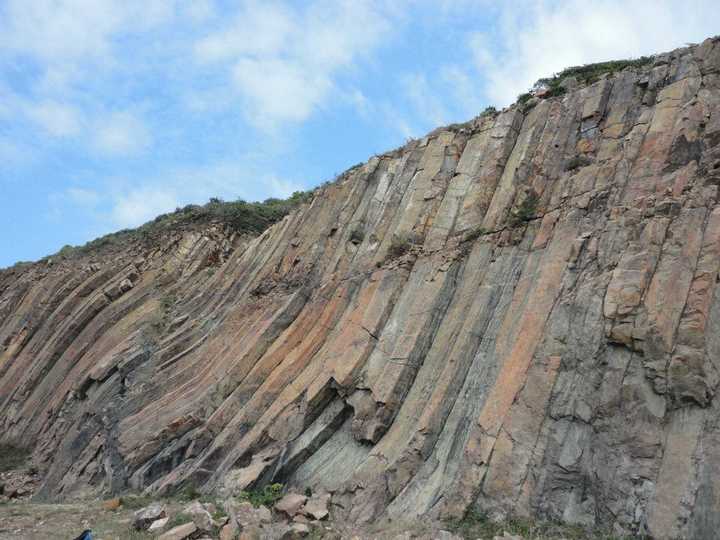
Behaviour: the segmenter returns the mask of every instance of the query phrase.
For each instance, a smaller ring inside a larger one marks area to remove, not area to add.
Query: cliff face
[[[235,491],[274,481],[332,491],[336,514],[360,523],[380,516],[459,515],[469,508],[613,526],[617,532],[709,538],[720,528],[720,404],[715,396],[720,373],[720,205],[720,39],[655,57],[653,62],[529,106],[516,106],[430,135],[352,169],[282,221],[255,237],[232,235],[217,224],[178,230],[149,245],[131,242],[115,251],[90,253],[69,261],[42,262],[0,272],[0,441],[30,447],[45,479],[39,495],[52,498],[138,488],[164,494],[192,483],[204,490]]]

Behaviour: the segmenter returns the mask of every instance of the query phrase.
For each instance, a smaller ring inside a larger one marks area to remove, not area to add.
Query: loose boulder
[[[295,493],[288,493],[281,499],[274,506],[277,511],[284,513],[291,518],[300,512],[301,509],[309,498],[303,495]]]
[[[325,520],[329,515],[328,505],[330,498],[330,494],[324,494],[320,495],[315,495],[308,499],[303,508],[303,514],[308,517],[315,520]]]
[[[160,503],[155,502],[135,512],[133,518],[133,527],[137,530],[145,530],[149,528],[152,523],[167,516],[166,507]]]
[[[159,536],[157,540],[184,540],[193,537],[198,531],[196,525],[192,522],[175,527],[167,532]]]
[[[192,519],[198,530],[206,532],[212,531],[216,524],[211,515],[200,502],[194,501],[184,508],[184,513],[188,514]]]

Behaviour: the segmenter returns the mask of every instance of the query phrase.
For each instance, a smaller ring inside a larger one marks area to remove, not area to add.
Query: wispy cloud
[[[11,165],[13,166],[23,164],[29,161],[32,157],[32,152],[29,148],[14,141],[7,137],[0,136],[0,162],[4,163],[7,166]],[[3,176],[0,180],[0,182],[7,180],[7,177]]]
[[[136,115],[126,111],[108,113],[98,120],[95,130],[94,144],[99,151],[114,155],[131,155],[147,149],[153,143],[149,131],[142,120]]]
[[[405,93],[414,107],[419,115],[427,122],[437,125],[441,125],[447,121],[448,114],[440,93],[434,91],[431,87],[426,76],[419,73],[407,74],[402,77],[402,85]]]
[[[140,225],[158,215],[169,211],[180,205],[180,197],[174,187],[141,187],[119,195],[114,198],[110,214],[113,223],[120,227],[132,227]]]
[[[67,137],[76,135],[81,131],[82,123],[81,115],[78,110],[71,106],[65,104],[47,101],[36,103],[28,103],[26,106],[26,112],[29,118],[43,129],[50,135],[56,137]]]
[[[105,101],[117,100],[117,96],[111,97],[118,88],[114,75],[128,69],[120,57],[125,54],[121,45],[122,39],[143,34],[177,17],[176,0],[125,0],[121,2],[109,0],[8,0],[0,4],[0,45],[4,58],[0,58],[0,67],[17,71],[13,64],[28,66],[23,80],[13,88],[9,83],[2,88],[3,97],[14,105],[11,111],[4,111],[3,116],[12,116],[17,124],[26,119],[44,135],[63,138],[76,137],[90,148],[106,154],[132,154],[146,148],[152,140],[147,128],[137,116],[114,112],[106,113]]]
[[[91,209],[97,206],[102,198],[96,190],[74,187],[66,189],[65,195],[69,201],[80,206]]]
[[[111,177],[95,183],[96,187],[76,185],[50,196],[56,214],[61,215],[65,211],[81,212],[97,223],[95,229],[104,232],[119,228],[136,227],[162,213],[169,212],[187,204],[200,204],[212,197],[234,200],[238,199],[255,200],[269,196],[284,198],[299,190],[305,189],[301,184],[293,180],[279,177],[265,170],[261,164],[251,165],[257,158],[248,156],[236,161],[220,162],[199,166],[171,167],[149,176],[138,179],[130,179],[123,177]]]
[[[0,48],[42,59],[54,65],[78,62],[85,63],[91,59],[107,61],[111,55],[113,37],[122,33],[145,31],[170,19],[175,12],[175,0],[126,0],[119,2],[112,0],[34,0],[30,2],[23,0],[6,0],[0,10],[4,22],[0,36]]]
[[[353,68],[356,61],[370,53],[390,31],[390,22],[387,13],[378,7],[379,3],[366,1],[321,1],[306,4],[303,9],[294,9],[289,4],[276,2],[246,2],[232,23],[228,27],[210,34],[195,44],[195,57],[201,63],[222,63],[227,66],[228,82],[243,102],[245,115],[255,126],[271,130],[286,122],[302,122],[318,109],[337,88],[336,76],[342,71]]]

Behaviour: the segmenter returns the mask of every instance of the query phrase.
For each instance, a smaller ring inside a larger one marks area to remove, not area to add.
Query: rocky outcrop
[[[630,68],[558,97],[538,99],[444,129],[354,168],[318,192],[313,200],[258,236],[236,236],[213,224],[169,234],[152,246],[131,243],[109,255],[100,250],[73,261],[44,262],[1,271],[0,282],[0,441],[33,448],[35,461],[44,475],[42,497],[139,489],[165,494],[192,484],[204,491],[238,492],[274,482],[331,493],[330,511],[345,520],[364,524],[381,516],[460,515],[470,507],[499,516],[514,513],[611,528],[618,534],[649,533],[659,538],[711,538],[720,527],[720,405],[716,398],[720,352],[720,206],[720,40],[656,56],[647,67]]]

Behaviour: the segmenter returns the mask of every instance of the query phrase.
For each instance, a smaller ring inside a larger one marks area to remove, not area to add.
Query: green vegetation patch
[[[534,190],[530,190],[517,209],[511,214],[510,221],[511,226],[515,227],[519,226],[535,217],[540,199],[538,194]]]
[[[540,79],[537,83],[547,85],[550,89],[560,86],[561,81],[568,77],[575,77],[579,83],[586,84],[591,84],[597,81],[604,75],[612,75],[629,67],[634,68],[639,68],[650,64],[655,58],[651,56],[645,56],[635,59],[618,60],[602,62],[569,67],[554,75],[553,77]]]
[[[302,192],[298,191],[286,199],[270,198],[260,202],[248,202],[243,200],[229,201],[213,198],[204,205],[188,205],[173,212],[159,215],[151,221],[135,229],[126,229],[112,233],[91,241],[82,246],[65,246],[54,256],[63,259],[73,258],[97,250],[122,246],[134,241],[149,241],[157,238],[167,231],[188,226],[213,222],[224,224],[239,233],[259,234],[275,223],[279,221],[297,207],[312,200],[315,191]]]
[[[271,508],[276,502],[282,498],[284,486],[278,483],[267,485],[263,488],[258,490],[244,491],[240,492],[240,498],[249,501],[254,507],[265,506]]]
[[[22,468],[29,460],[30,456],[30,452],[26,449],[25,449],[10,445],[0,445],[0,472],[5,472]]]
[[[466,232],[462,238],[461,242],[471,242],[484,235],[490,233],[482,227],[478,226]]]
[[[524,105],[533,97],[533,93],[543,88],[547,89],[544,98],[556,97],[566,93],[566,88],[561,84],[563,80],[569,77],[573,77],[582,85],[592,84],[605,75],[611,76],[627,68],[638,68],[643,67],[653,62],[654,56],[644,56],[636,59],[616,60],[569,67],[550,77],[540,79],[533,85],[533,91],[521,94],[517,99],[518,105]]]
[[[580,168],[585,167],[592,164],[592,160],[586,156],[580,155],[572,157],[566,164],[564,169],[567,171],[571,171]]]

